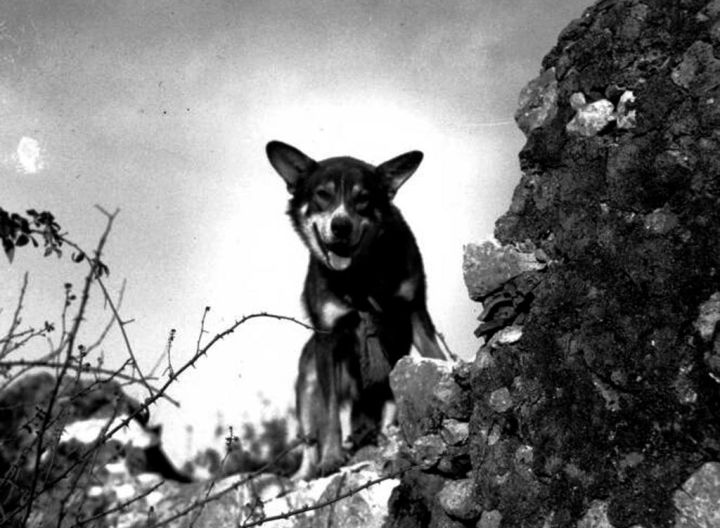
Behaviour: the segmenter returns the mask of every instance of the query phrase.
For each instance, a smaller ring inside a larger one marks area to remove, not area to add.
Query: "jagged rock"
[[[478,352],[474,361],[473,365],[477,373],[478,372],[493,367],[495,363],[494,359],[489,349],[483,346]]]
[[[714,341],[712,350],[706,351],[704,355],[704,361],[708,368],[710,376],[716,383],[720,383],[720,336]]]
[[[587,137],[591,137],[597,134],[605,128],[609,123],[615,119],[615,106],[605,98],[585,105],[578,109],[574,117],[566,126],[568,133],[572,134],[576,134]]]
[[[637,123],[637,113],[632,107],[636,97],[631,90],[626,90],[619,96],[617,107],[607,99],[601,99],[587,104],[585,96],[582,92],[573,93],[569,100],[569,106],[577,112],[572,120],[566,125],[566,129],[569,134],[575,134],[586,137],[592,137],[604,130],[613,121],[618,129],[633,129]],[[605,93],[614,91],[609,88]]]
[[[470,395],[457,384],[454,378],[452,364],[444,361],[407,356],[399,361],[390,374],[390,383],[396,402],[398,413],[398,422],[407,442],[412,444],[421,436],[439,431],[443,418],[452,418],[460,420],[468,420],[471,408]]]
[[[452,517],[464,520],[471,520],[477,518],[480,514],[480,507],[476,499],[473,479],[463,479],[459,480],[448,480],[438,494],[438,500],[444,511]]]
[[[439,520],[447,517],[437,502],[437,495],[446,480],[437,474],[429,473],[416,469],[412,469],[404,473],[400,485],[394,489],[389,502],[389,516],[387,528],[412,528],[422,526],[433,526],[439,524]]]
[[[528,84],[521,92],[519,99],[518,109],[515,115],[515,119],[520,129],[527,135],[535,129],[543,126],[554,119],[557,112],[557,82],[555,78],[555,68],[550,68]]]
[[[518,341],[522,336],[522,327],[518,325],[510,325],[500,330],[494,335],[490,345],[503,345],[512,344]]]
[[[425,470],[434,468],[440,462],[441,458],[447,451],[447,446],[440,435],[430,434],[419,437],[412,443],[411,452],[412,460]]]
[[[516,464],[522,464],[530,468],[534,459],[534,450],[532,446],[526,445],[522,445],[517,448],[514,457]]]
[[[442,423],[442,428],[440,434],[444,442],[448,445],[459,445],[464,443],[467,441],[469,434],[469,424],[466,422],[462,422],[452,419],[445,419]]]
[[[499,247],[492,242],[486,242],[480,245],[472,244],[466,245],[464,249],[463,266],[463,272],[465,283],[471,299],[480,301],[489,294],[498,289],[509,280],[527,271],[543,269],[546,265],[538,260],[534,252],[522,252],[511,246]]]
[[[484,511],[481,516],[476,525],[476,528],[500,528],[502,520],[502,514],[497,510],[491,510],[489,511]]]
[[[720,292],[716,292],[711,295],[709,299],[701,304],[699,310],[699,314],[694,323],[694,325],[703,340],[710,341],[714,335],[716,326],[720,318]]]
[[[571,95],[569,99],[569,104],[573,110],[578,111],[587,105],[587,102],[585,96],[582,92],[576,92]]]
[[[644,225],[645,229],[654,234],[661,235],[667,234],[677,226],[679,222],[676,215],[664,208],[659,208],[645,216],[644,221]]]
[[[607,514],[608,504],[603,501],[596,500],[591,503],[590,507],[583,518],[577,523],[577,528],[614,528],[612,524],[610,524]]]
[[[506,411],[511,408],[513,404],[512,399],[510,392],[507,387],[503,387],[492,392],[489,397],[489,405],[494,411],[498,413],[502,413]]]
[[[684,54],[682,62],[672,71],[671,76],[672,81],[679,86],[688,89],[697,85],[707,84],[712,78],[717,76],[720,71],[720,62],[715,58],[712,46],[706,42],[696,41],[687,50]]]
[[[631,129],[635,127],[637,123],[637,115],[636,110],[632,109],[632,107],[635,101],[635,94],[631,91],[627,90],[622,93],[618,103],[615,116],[617,127],[621,129]]]
[[[720,462],[708,462],[701,467],[683,484],[681,489],[675,492],[673,499],[674,504],[678,512],[675,528],[712,528],[720,526]]]
[[[698,12],[697,17],[698,21],[705,22],[716,20],[720,14],[720,0],[713,0],[709,2]]]

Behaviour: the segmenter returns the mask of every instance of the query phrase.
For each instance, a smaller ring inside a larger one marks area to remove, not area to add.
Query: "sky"
[[[376,164],[415,148],[425,153],[423,164],[394,199],[414,232],[425,261],[430,312],[454,353],[471,360],[479,345],[473,335],[480,306],[468,300],[461,272],[463,244],[491,239],[495,220],[506,210],[520,173],[517,156],[525,139],[512,120],[521,88],[539,73],[541,59],[555,43],[558,33],[589,4],[588,0],[329,1],[309,0],[83,0],[4,0],[0,6],[0,206],[9,211],[50,210],[71,239],[89,251],[105,228],[105,218],[94,206],[118,212],[104,255],[111,272],[106,284],[115,293],[126,283],[121,311],[134,353],[147,371],[164,355],[171,328],[177,331],[170,355],[175,369],[194,355],[204,308],[210,306],[203,340],[226,328],[243,315],[266,311],[306,320],[299,301],[308,256],[286,217],[286,187],[265,159],[264,145],[273,138],[292,144],[316,159],[346,154]],[[165,444],[176,461],[209,443],[216,424],[238,428],[244,423],[291,409],[298,357],[309,331],[288,322],[254,319],[217,345],[171,388],[170,395],[181,402],[180,410],[164,403],[153,410],[153,420],[164,423]],[[60,318],[66,281],[80,289],[85,267],[26,249],[18,252],[12,264],[0,257],[0,334],[8,327],[25,271],[31,281],[24,304],[24,324],[35,326]],[[81,339],[91,343],[111,315],[97,290]],[[118,364],[129,354],[116,327],[103,342],[106,365]],[[47,345],[39,341],[21,351],[24,358],[47,352]]]

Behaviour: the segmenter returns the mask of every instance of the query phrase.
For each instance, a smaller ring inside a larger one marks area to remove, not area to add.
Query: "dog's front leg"
[[[340,407],[340,382],[342,374],[342,363],[338,360],[342,342],[337,336],[325,334],[319,340],[322,344],[318,349],[318,374],[326,411],[323,430],[319,432],[320,442],[320,462],[318,468],[318,474],[325,475],[332,473],[344,463],[341,436]]]
[[[319,456],[319,435],[323,428],[323,416],[327,413],[323,405],[323,397],[319,386],[316,355],[318,349],[315,336],[313,336],[303,349],[299,364],[299,373],[296,385],[296,405],[300,436],[305,439],[300,467],[292,477],[293,480],[307,480],[312,478],[316,475]]]

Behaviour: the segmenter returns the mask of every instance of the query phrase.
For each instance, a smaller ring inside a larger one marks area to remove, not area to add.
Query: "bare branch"
[[[314,328],[292,317],[261,312],[244,316],[227,329],[217,334],[189,360],[170,376],[166,382],[159,388],[155,394],[149,397],[133,412],[129,413],[127,417],[121,421],[113,428],[96,441],[103,443],[114,436],[119,430],[128,425],[130,421],[145,411],[161,397],[163,397],[168,388],[188,369],[194,366],[197,361],[204,355],[220,340],[231,334],[240,326],[252,319],[267,318],[291,322],[308,329],[315,330]],[[50,489],[67,476],[70,471],[64,471],[54,479],[46,481],[43,487],[37,494],[33,491],[29,498],[10,514],[11,516],[22,507],[27,509],[26,515],[28,515],[34,498]],[[275,459],[278,460],[297,445],[292,445]],[[86,458],[89,454],[80,455],[79,461]],[[65,362],[65,370],[69,369],[70,362]],[[41,441],[38,446],[38,453],[41,447]],[[38,480],[34,477],[36,488]]]
[[[6,336],[12,336],[15,332],[21,321],[20,316],[22,309],[22,304],[25,296],[28,283],[28,274],[26,271],[23,276],[23,280],[17,305],[8,331]],[[9,352],[9,350],[11,339],[7,339],[3,344],[2,349],[0,349],[0,359],[6,357]]]
[[[103,281],[99,272],[101,266],[103,266],[100,260],[100,252],[102,248],[99,247],[96,251],[96,255],[94,259],[86,259],[90,267],[95,272],[95,278],[102,291],[105,300],[112,312],[114,321],[116,321],[121,333],[126,348],[132,360],[132,364],[139,377],[140,381],[148,391],[152,398],[155,389],[148,383],[146,377],[143,373],[138,362],[124,326],[129,322],[121,320],[117,307],[113,301]],[[99,205],[94,206],[108,218],[108,223],[111,224],[116,216],[120,212],[117,210],[111,214]],[[62,241],[83,254],[85,253],[80,246],[63,236]],[[122,293],[119,299],[122,300]],[[106,334],[109,327],[105,330]]]
[[[139,379],[115,370],[107,369],[94,366],[90,364],[80,364],[72,362],[68,367],[68,370],[98,375],[109,376],[109,377],[98,381],[103,382],[110,381],[111,379],[116,378],[133,383],[140,383]],[[41,359],[36,361],[20,360],[1,362],[0,366],[6,366],[10,368],[17,367],[22,367],[26,368],[25,372],[30,369],[43,367],[54,368],[62,368],[63,363],[50,361]],[[164,394],[161,396],[176,407],[180,406],[179,402],[170,396]],[[158,379],[151,377],[145,379],[150,381]],[[156,392],[160,389],[153,387]],[[127,366],[126,362],[123,367]]]
[[[86,352],[90,353],[92,351],[100,345],[104,341],[106,337],[116,320],[115,311],[113,311],[113,315],[111,317],[103,330],[96,341],[90,345],[86,346]],[[118,294],[118,299],[115,305],[118,311],[121,306],[123,299],[127,281],[123,280],[120,290]]]
[[[50,396],[49,400],[38,435],[38,441],[35,456],[34,468],[39,468],[43,451],[43,440],[52,419],[52,411],[58,397],[62,380],[70,367],[73,355],[73,351],[79,328],[83,320],[89,297],[90,290],[93,280],[98,275],[94,265],[86,277],[81,299],[66,345],[66,357]],[[21,524],[26,525],[31,513],[39,478],[39,471],[34,471],[30,486],[25,515]],[[114,216],[109,216],[106,228],[99,241],[96,251],[96,261],[99,261],[100,257],[113,223]]]
[[[265,517],[262,519],[242,524],[242,528],[249,528],[273,521],[284,519],[312,511],[318,510],[334,504],[384,481],[396,478],[413,468],[419,466],[413,465],[392,473],[371,480],[359,486],[337,495],[331,499],[288,511],[284,513]]]
[[[104,517],[122,510],[136,502],[146,497],[156,490],[166,482],[162,480],[141,493],[114,507],[100,512],[88,518],[77,520],[75,526],[82,526]]]
[[[206,334],[205,328],[205,324],[206,318],[210,310],[210,306],[206,306],[204,310],[202,318],[196,346],[196,354],[200,349],[200,347],[203,334]]]
[[[150,371],[150,376],[153,376],[155,372],[160,365],[164,356],[167,354],[169,368],[171,368],[171,359],[170,355],[173,342],[174,341],[176,332],[175,329],[171,329],[169,333],[165,348],[158,357]]]
[[[272,460],[268,462],[258,469],[250,473],[245,477],[234,483],[230,486],[214,494],[207,496],[202,500],[198,500],[175,514],[165,519],[158,521],[153,528],[160,528],[198,508],[203,508],[209,503],[217,500],[227,494],[238,489],[266,471],[270,467],[278,462],[298,446],[304,443],[303,439],[297,439],[288,446]],[[211,488],[214,486],[214,482],[210,484]]]
[[[132,360],[132,364],[139,377],[141,382],[149,392],[151,397],[154,393],[154,388],[148,383],[146,378],[141,369],[133,350],[129,339],[125,330],[125,322],[122,321],[115,305],[101,278],[97,276],[97,281],[107,302],[111,309],[120,330],[127,350]]]

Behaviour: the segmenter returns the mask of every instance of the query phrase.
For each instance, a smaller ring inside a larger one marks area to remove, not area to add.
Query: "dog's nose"
[[[343,239],[348,238],[352,232],[353,227],[352,222],[349,217],[343,216],[337,216],[332,218],[331,223],[331,230],[334,236],[338,238]]]

